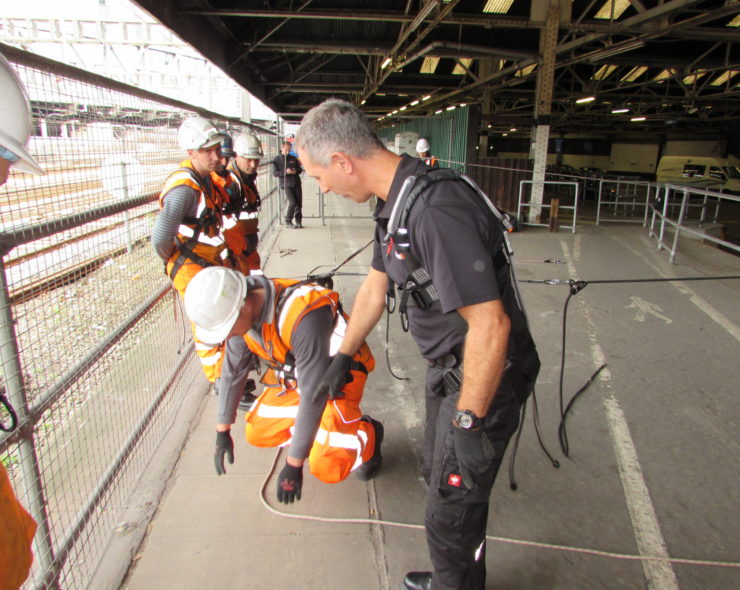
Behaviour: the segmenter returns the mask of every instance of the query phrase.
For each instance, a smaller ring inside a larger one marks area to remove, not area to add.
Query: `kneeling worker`
[[[278,477],[277,497],[280,502],[290,503],[301,498],[303,464],[308,459],[310,471],[323,482],[335,483],[345,479],[353,470],[362,481],[376,476],[382,462],[381,447],[384,430],[380,422],[362,414],[359,406],[368,373],[374,369],[374,358],[365,342],[352,357],[350,379],[335,398],[316,394],[320,380],[328,368],[344,333],[346,318],[341,308],[338,293],[314,283],[283,279],[271,279],[258,275],[246,276],[237,271],[221,267],[211,267],[203,270],[190,281],[184,298],[186,312],[196,327],[197,338],[205,342],[220,343],[234,336],[241,335],[252,352],[265,360],[269,368],[262,381],[267,385],[247,416],[246,437],[248,442],[258,447],[272,447],[289,444],[287,460]],[[241,392],[223,383],[219,394],[228,396],[225,406],[230,419],[218,424],[215,461],[218,474],[225,473],[224,456],[233,464],[233,440],[229,431],[236,418],[236,408]]]

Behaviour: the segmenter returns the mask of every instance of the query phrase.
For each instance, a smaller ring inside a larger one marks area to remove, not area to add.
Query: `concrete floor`
[[[589,285],[569,303],[564,386],[566,402],[602,363],[609,365],[576,403],[567,420],[571,457],[565,458],[556,441],[559,418],[558,389],[563,309],[568,287],[523,283],[522,288],[543,363],[537,391],[543,440],[562,465],[555,470],[539,448],[531,420],[531,405],[516,460],[517,492],[509,490],[509,476],[503,468],[493,492],[487,557],[489,589],[670,589],[695,590],[740,588],[740,568],[676,563],[664,558],[736,562],[740,556],[739,500],[740,494],[738,384],[740,352],[740,280]],[[206,397],[142,546],[123,586],[126,590],[192,589],[399,589],[406,571],[430,568],[423,529],[388,525],[314,520],[299,518],[378,519],[417,526],[424,522],[424,490],[418,467],[423,411],[423,375],[425,367],[410,336],[401,332],[398,317],[390,317],[389,349],[393,371],[405,380],[394,379],[384,359],[385,319],[368,339],[378,362],[365,390],[364,411],[385,422],[384,465],[376,480],[364,484],[353,477],[337,485],[325,485],[307,475],[302,501],[286,509],[274,501],[274,480],[266,482],[266,499],[278,513],[266,509],[260,496],[277,451],[249,447],[241,435],[242,415],[235,427],[236,461],[221,478],[213,470],[215,397]],[[740,275],[740,258],[687,239],[673,266],[641,227],[622,225],[585,226],[575,234],[531,229],[512,235],[520,280],[579,277],[585,280]],[[336,264],[372,238],[370,220],[334,220],[324,227],[316,219],[307,219],[303,230],[285,230],[279,235],[265,269],[267,276],[302,276],[315,266]],[[349,303],[362,277],[338,276],[335,285]],[[341,270],[364,274],[370,259],[369,248]],[[596,556],[585,549],[625,554]],[[639,561],[637,554],[658,559]]]

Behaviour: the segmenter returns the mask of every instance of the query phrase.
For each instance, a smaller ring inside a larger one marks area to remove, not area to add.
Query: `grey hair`
[[[335,99],[329,99],[312,109],[304,116],[297,134],[296,139],[299,149],[320,166],[329,166],[331,152],[343,152],[354,157],[364,157],[373,152],[385,147],[370,127],[366,117],[358,108],[346,101]]]

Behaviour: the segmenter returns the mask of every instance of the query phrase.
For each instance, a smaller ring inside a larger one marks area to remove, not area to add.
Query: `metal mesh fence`
[[[0,349],[4,390],[18,414],[18,429],[0,437],[0,459],[6,467],[17,495],[39,524],[34,544],[35,562],[27,587],[81,588],[87,585],[118,523],[142,471],[170,426],[188,388],[201,372],[192,352],[190,328],[148,239],[156,217],[158,192],[169,173],[185,158],[176,141],[179,123],[193,112],[186,105],[14,50],[7,55],[26,87],[32,104],[35,133],[28,146],[47,173],[43,177],[14,172],[0,192]],[[264,201],[260,219],[263,232],[273,226],[280,205],[273,177],[264,166],[257,182]],[[277,139],[259,128],[267,163],[277,151]],[[221,119],[212,113],[201,113],[236,134],[244,127],[238,121]],[[0,413],[3,424],[9,424],[11,416],[4,408]]]

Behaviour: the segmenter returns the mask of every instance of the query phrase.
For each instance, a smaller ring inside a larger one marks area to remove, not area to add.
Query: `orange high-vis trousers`
[[[28,576],[33,558],[31,545],[36,529],[36,523],[15,497],[6,470],[0,462],[0,590],[17,590]]]
[[[355,469],[372,457],[375,446],[375,433],[371,422],[361,421],[362,413],[359,406],[367,376],[364,372],[352,371],[353,381],[345,385],[343,398],[328,400],[320,422],[319,428],[308,458],[310,472],[321,481],[327,483],[336,483],[343,480]],[[260,447],[274,447],[290,443],[300,398],[299,391],[278,385],[265,388],[246,417],[246,439],[250,444]]]

